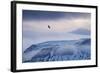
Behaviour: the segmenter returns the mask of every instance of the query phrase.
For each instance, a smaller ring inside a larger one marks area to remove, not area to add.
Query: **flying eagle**
[[[51,28],[48,24],[48,28],[50,29]]]

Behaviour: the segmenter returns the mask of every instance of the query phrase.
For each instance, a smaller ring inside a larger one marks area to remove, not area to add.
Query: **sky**
[[[23,24],[22,22],[23,28],[23,49],[25,49],[32,45],[33,44],[35,44],[47,41],[60,40],[70,40],[84,38],[88,37],[90,35],[85,35],[79,34],[69,33],[75,31],[79,29],[83,29],[82,30],[84,29],[85,31],[89,31],[91,30],[90,26],[91,28],[91,15],[90,13],[86,13],[72,12],[62,12],[48,11],[44,11],[28,10],[23,10],[23,16],[22,18],[23,22],[22,20]],[[48,26],[49,24],[50,28],[49,30]]]

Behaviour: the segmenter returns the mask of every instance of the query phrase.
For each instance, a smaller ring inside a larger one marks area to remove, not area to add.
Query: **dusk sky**
[[[76,30],[81,29],[82,29],[90,31],[91,27],[90,29],[91,25],[91,15],[90,13],[86,13],[72,12],[59,12],[47,11],[43,11],[27,10],[23,10],[23,19],[22,17],[23,23],[23,49],[25,49],[33,44],[35,44],[47,41],[60,40],[70,40],[82,38],[90,36],[88,35],[74,34],[70,33],[68,33]],[[49,30],[48,26],[48,24],[51,28]]]

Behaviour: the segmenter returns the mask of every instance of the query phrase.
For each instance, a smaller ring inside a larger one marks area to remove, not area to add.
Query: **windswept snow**
[[[87,60],[91,59],[91,48],[90,50],[91,46],[90,48],[91,44],[91,39],[87,38],[88,39],[84,38],[86,39],[73,40],[69,40],[55,41],[49,41],[37,44],[32,45],[23,52],[23,63],[30,62],[39,62],[54,61],[65,61],[69,60],[67,61],[72,60]]]

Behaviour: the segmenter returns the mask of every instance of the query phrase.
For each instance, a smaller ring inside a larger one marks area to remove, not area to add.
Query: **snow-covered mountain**
[[[33,45],[32,45],[23,52],[23,61],[24,63],[29,62],[39,62],[54,61],[63,61],[67,60],[65,61],[70,60],[87,60],[91,58],[91,52],[90,54],[91,50],[90,52],[91,48],[90,50],[91,43],[91,39],[87,38],[87,39],[71,40],[54,41],[49,41]]]
[[[90,45],[91,43],[91,39],[87,38],[89,39],[82,39],[75,44],[82,45]]]
[[[79,29],[74,30],[70,32],[70,33],[83,35],[90,35],[90,31],[87,29],[83,29],[79,28]]]

